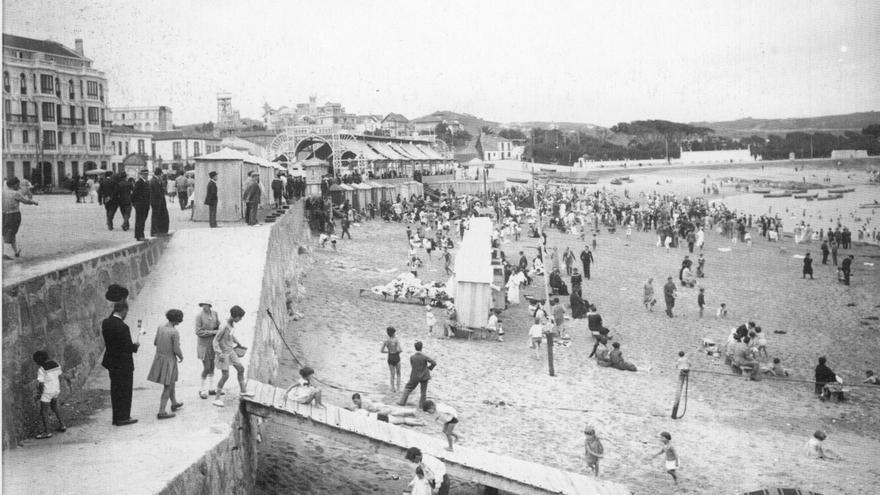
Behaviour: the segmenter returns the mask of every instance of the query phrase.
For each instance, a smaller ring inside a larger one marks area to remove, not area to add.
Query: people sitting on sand
[[[815,369],[815,394],[821,399],[827,399],[824,395],[824,388],[827,383],[835,383],[837,380],[837,376],[826,364],[827,360],[825,356],[823,356],[818,358],[818,364]]]
[[[597,351],[598,346],[601,344],[605,345],[610,338],[609,336],[610,330],[603,325],[602,317],[597,310],[595,305],[590,305],[590,310],[587,314],[588,323],[588,327],[595,341],[591,354],[587,357],[592,357]]]
[[[875,375],[873,371],[869,370],[867,371],[866,372],[866,379],[862,381],[866,384],[880,385],[880,377],[876,376]]]
[[[598,366],[603,367],[610,367],[612,364],[610,358],[610,350],[604,342],[596,352],[595,357]]]
[[[301,378],[287,389],[285,393],[285,398],[289,395],[292,390],[296,389],[293,400],[300,404],[310,404],[319,407],[324,407],[321,400],[322,391],[311,383],[312,377],[315,372],[311,367],[305,366],[299,372]]]
[[[750,340],[747,335],[739,341],[735,342],[733,349],[733,361],[734,371],[745,372],[749,372],[749,379],[757,381],[760,369],[760,365],[758,361],[754,359],[750,346]]]
[[[549,285],[551,289],[553,294],[564,295],[569,295],[568,289],[561,277],[559,270],[553,270],[549,278]]]
[[[418,426],[424,426],[426,423],[416,417],[416,409],[412,407],[406,407],[392,406],[379,402],[374,402],[358,393],[354,393],[351,398],[353,405],[346,408],[348,409],[363,414],[381,421],[397,425]]]
[[[683,267],[680,273],[680,277],[682,286],[685,287],[692,288],[696,286],[696,279],[692,273],[690,268],[686,267]]]
[[[763,370],[764,374],[775,377],[785,377],[789,376],[789,371],[784,368],[781,363],[781,359],[777,357],[773,359],[773,363],[772,367]]]
[[[628,371],[637,371],[637,367],[634,365],[624,360],[620,348],[620,343],[615,341],[612,345],[613,349],[609,354],[609,358],[611,362],[611,367],[621,370]]]
[[[532,268],[528,274],[531,277],[540,276],[544,275],[544,266],[542,261],[540,257],[536,257],[533,259]]]

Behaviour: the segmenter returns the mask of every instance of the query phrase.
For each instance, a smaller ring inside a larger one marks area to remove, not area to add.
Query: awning
[[[424,153],[431,159],[440,160],[444,159],[444,157],[434,149],[427,145],[422,145],[420,144],[415,146]]]

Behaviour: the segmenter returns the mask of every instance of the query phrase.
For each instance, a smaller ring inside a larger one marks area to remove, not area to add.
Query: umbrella
[[[88,175],[103,175],[107,173],[112,173],[112,171],[104,169],[94,169],[92,170],[87,171],[83,174]]]

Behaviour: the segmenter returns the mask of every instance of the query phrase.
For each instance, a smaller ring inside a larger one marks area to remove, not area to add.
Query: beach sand
[[[556,377],[548,377],[546,356],[538,362],[526,345],[529,322],[526,303],[511,306],[502,316],[507,341],[449,340],[425,335],[423,306],[383,301],[373,295],[358,296],[358,289],[384,284],[406,269],[405,225],[371,221],[352,229],[354,240],[340,241],[338,252],[316,246],[304,293],[294,306],[304,316],[284,332],[295,351],[324,381],[374,393],[373,398],[392,404],[399,396],[390,393],[387,366],[379,349],[388,325],[396,326],[403,349],[403,383],[409,374],[408,357],[416,340],[424,340],[424,352],[438,361],[428,392],[431,398],[453,405],[460,413],[459,431],[464,444],[585,474],[582,426],[594,425],[606,449],[599,476],[625,484],[636,493],[733,493],[773,486],[799,487],[828,494],[871,494],[880,475],[880,389],[853,388],[848,403],[822,403],[814,397],[812,384],[764,380],[756,383],[731,375],[722,361],[700,351],[703,337],[723,343],[731,328],[753,319],[767,332],[769,356],[780,357],[794,378],[810,380],[819,355],[827,355],[829,366],[849,383],[861,382],[866,369],[880,370],[880,249],[857,246],[852,286],[839,285],[833,267],[820,265],[817,246],[767,243],[756,234],[753,248],[732,244],[713,233],[707,234],[706,279],[707,317],[697,318],[696,289],[680,289],[674,320],[663,315],[662,302],[650,313],[641,304],[643,283],[650,276],[659,295],[667,276],[676,276],[687,248],[659,249],[654,234],[634,232],[631,245],[625,247],[623,232],[599,234],[592,279],[584,283],[585,298],[596,304],[627,359],[639,367],[637,374],[599,367],[587,356],[593,344],[583,319],[569,324],[573,345],[555,348]],[[401,493],[413,470],[406,462],[357,451],[319,437],[303,436],[269,423],[261,447],[258,493]],[[711,370],[721,375],[693,372],[685,418],[669,419],[677,382],[675,363],[679,349],[688,352],[695,370]],[[674,487],[659,458],[647,459],[659,449],[658,432],[669,431],[681,457],[681,484]],[[802,449],[813,431],[820,428],[829,433],[825,445],[843,458],[839,462],[806,459]],[[444,281],[442,263],[436,254],[431,262],[421,253],[427,265],[418,271],[421,279]],[[549,230],[549,247],[583,249],[575,237]],[[813,250],[816,280],[801,280],[801,260],[792,256]],[[293,383],[299,366],[287,355],[279,371],[279,384]],[[535,238],[502,245],[509,259],[523,248],[533,258]],[[324,387],[325,401],[348,406],[351,392]],[[454,480],[452,493],[479,493],[477,487]],[[727,320],[715,320],[714,309],[725,301],[732,312]],[[435,423],[418,429],[441,437],[441,424]],[[543,297],[543,287],[535,283],[523,293]]]

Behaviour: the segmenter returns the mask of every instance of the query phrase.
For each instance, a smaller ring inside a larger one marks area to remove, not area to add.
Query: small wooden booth
[[[489,309],[493,307],[492,302],[492,290],[491,285],[493,281],[492,254],[491,242],[492,222],[489,218],[478,218],[470,219],[468,229],[465,234],[455,259],[455,292],[454,297],[459,321],[465,326],[478,327],[484,326],[488,317]]]
[[[217,215],[217,221],[239,221],[243,218],[244,206],[242,199],[242,194],[250,172],[257,172],[260,176],[260,181],[267,193],[261,196],[261,205],[268,206],[270,201],[269,194],[271,181],[275,174],[277,168],[263,159],[238,151],[228,148],[224,148],[217,152],[195,158],[194,178],[195,182],[195,196],[192,220],[197,221],[208,221],[208,206],[204,204],[210,172],[217,171],[218,200]]]

